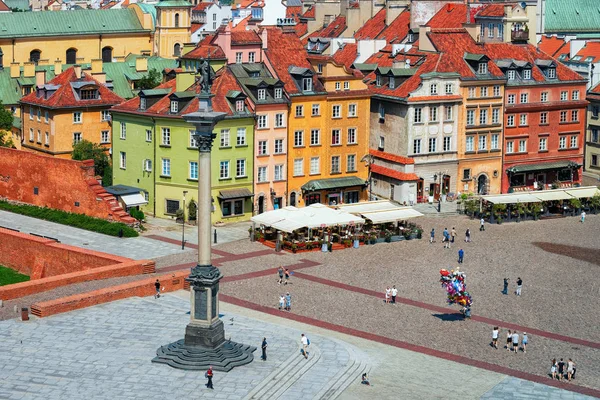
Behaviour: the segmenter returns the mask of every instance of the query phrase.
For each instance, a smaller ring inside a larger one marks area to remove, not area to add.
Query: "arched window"
[[[173,26],[178,27],[179,27],[179,17],[180,17],[178,13],[176,13],[175,16],[175,21],[174,19],[175,25]]]
[[[29,61],[35,63],[36,65],[41,57],[41,51],[39,50],[32,50],[30,53]]]
[[[73,48],[71,48],[66,51],[66,64],[75,64],[77,63],[76,58],[77,60],[77,49]]]
[[[181,48],[180,44],[175,44],[174,47],[174,56],[180,56],[181,52]]]
[[[296,206],[296,192],[292,192],[290,195],[290,206]]]
[[[113,50],[112,48],[107,46],[102,49],[102,60],[104,63],[108,63],[112,62],[112,54]]]

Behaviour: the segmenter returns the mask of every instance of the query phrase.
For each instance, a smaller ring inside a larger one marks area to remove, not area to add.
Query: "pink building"
[[[262,62],[262,42],[261,37],[256,31],[250,30],[239,30],[231,27],[231,23],[218,29],[216,35],[210,44],[219,46],[224,52],[227,58],[228,64],[254,63],[258,63]]]

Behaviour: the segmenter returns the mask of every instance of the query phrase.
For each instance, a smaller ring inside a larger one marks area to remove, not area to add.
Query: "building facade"
[[[600,83],[588,90],[587,99],[590,103],[588,108],[587,117],[587,127],[585,149],[585,162],[583,176],[583,185],[600,185]]]

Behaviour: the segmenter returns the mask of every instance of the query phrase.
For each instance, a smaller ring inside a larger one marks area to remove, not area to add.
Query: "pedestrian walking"
[[[575,364],[572,360],[570,357],[567,363],[567,378],[569,382],[570,382],[574,374],[574,368]]]
[[[361,379],[361,384],[368,385],[370,386],[370,384],[368,376],[366,372],[362,374]]]
[[[465,241],[466,243],[470,243],[471,241],[471,236],[470,229],[467,229],[465,235]]]
[[[385,302],[386,304],[390,303],[391,294],[391,290],[390,287],[387,287],[386,291],[385,289]]]
[[[485,222],[483,216],[480,220],[480,231],[485,231]]]
[[[458,263],[461,264],[463,263],[464,256],[464,252],[463,249],[460,249],[458,252]]]
[[[448,228],[444,228],[443,235],[444,248],[450,248],[450,235],[447,229]]]
[[[512,347],[512,331],[510,330],[508,330],[507,334],[507,338],[506,343],[507,343],[506,347],[508,351],[510,351]]]
[[[284,273],[283,267],[281,265],[278,269],[278,273],[279,277],[278,283],[280,286],[283,281]]]
[[[206,387],[210,389],[214,389],[212,381],[213,377],[213,371],[212,366],[209,366],[209,369],[206,371],[205,376],[207,379]]]
[[[288,268],[285,268],[284,271],[285,279],[285,283],[283,284],[287,285],[289,281],[290,276],[290,272]]]
[[[556,359],[553,359],[552,361],[552,365],[550,371],[551,376],[553,380],[556,379],[557,371],[557,363]]]
[[[264,361],[268,360],[267,359],[267,355],[266,351],[268,344],[266,338],[267,337],[264,337],[261,345],[262,353],[261,359]]]
[[[494,327],[492,333],[492,341],[491,345],[495,348],[498,349],[497,343],[499,334],[499,329],[498,327]]]
[[[279,298],[279,310],[285,309],[285,297],[282,293]]]
[[[522,284],[523,283],[521,278],[519,276],[517,279],[517,287],[515,293],[517,296],[521,296]]]
[[[396,298],[398,291],[395,285],[394,285],[391,290],[391,294],[392,304],[396,304]]]
[[[585,211],[582,211],[581,213],[581,217],[580,222],[582,223],[586,222],[585,221],[586,214]]]
[[[528,342],[528,337],[526,332],[523,333],[522,344],[523,352],[526,353],[526,349]]]
[[[430,244],[434,243],[435,237],[435,231],[433,227],[430,233]]]
[[[157,279],[154,285],[155,285],[155,288],[156,292],[154,296],[155,300],[157,298],[160,298],[160,291],[161,285],[158,279]]]
[[[285,308],[289,313],[291,310],[291,296],[289,292],[288,292],[285,297]]]
[[[502,294],[506,295],[508,294],[508,290],[509,282],[508,284],[509,278],[504,278],[503,287],[503,289]]]
[[[515,354],[518,352],[519,342],[519,335],[517,331],[514,331],[512,338],[512,340],[513,350]]]
[[[303,334],[301,334],[301,338],[302,350],[301,352],[305,358],[306,359],[308,359],[308,355],[309,355],[308,349],[310,344],[310,340]]]
[[[563,379],[564,375],[564,368],[565,364],[563,360],[563,358],[561,358],[557,365],[558,365],[558,380],[560,381]]]
[[[451,234],[451,243],[454,243],[455,242],[455,238],[457,235],[457,233],[454,227],[452,227]]]

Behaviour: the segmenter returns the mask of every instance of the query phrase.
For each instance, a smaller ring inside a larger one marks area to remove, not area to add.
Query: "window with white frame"
[[[333,174],[340,173],[340,157],[339,155],[337,156],[332,156],[331,159],[331,173]]]
[[[509,154],[513,153],[514,151],[514,142],[512,141],[507,141],[506,146],[506,153]]]
[[[347,133],[347,144],[356,144],[357,142],[356,128],[348,128]]]
[[[275,139],[274,142],[274,154],[283,154],[284,152],[284,148],[283,143],[284,143],[283,139]]]
[[[577,135],[574,135],[570,136],[570,147],[573,148],[577,148],[578,146],[578,137]]]
[[[220,161],[219,168],[219,175],[220,179],[228,179],[230,175],[229,170],[229,166],[230,162],[227,160],[223,161]]]
[[[119,164],[121,169],[126,169],[126,153],[124,152],[120,152],[119,155],[120,155],[119,160],[120,160]]]
[[[196,135],[195,136],[196,131],[194,130],[189,130],[189,147],[192,148],[196,148],[198,147],[198,143]]]
[[[295,108],[295,115],[296,117],[300,117],[304,116],[303,110],[303,106],[301,105],[297,105]]]
[[[413,142],[413,153],[416,154],[420,154],[422,149],[421,146],[421,139],[414,139]]]
[[[485,135],[479,135],[478,140],[478,150],[486,150],[487,148],[487,136]]]
[[[487,86],[484,86],[480,87],[480,97],[488,97],[488,88]]]
[[[540,112],[540,124],[543,125],[548,123],[548,121],[547,116],[548,118],[548,112]]]
[[[267,166],[259,166],[257,171],[257,179],[259,183],[267,182]]]
[[[437,139],[432,137],[430,137],[428,143],[428,152],[431,153],[435,153],[437,149]]]
[[[527,103],[528,103],[528,94],[526,93],[521,93],[520,96],[520,103],[524,104]]]
[[[266,140],[259,140],[257,144],[257,153],[259,156],[268,155],[268,141]]]
[[[519,139],[519,152],[522,153],[527,152],[527,141],[525,139],[521,139],[520,141]]]
[[[302,81],[302,88],[304,92],[311,91],[312,91],[313,83],[312,78],[303,78]]]
[[[475,123],[475,110],[469,109],[471,110],[467,110],[466,122],[467,126],[473,126]]]
[[[542,92],[540,96],[540,101],[543,102],[547,102],[548,100],[548,92]]]
[[[493,108],[492,111],[492,119],[491,123],[493,124],[497,124],[500,122],[499,119],[500,109],[498,108]]]
[[[445,94],[453,94],[453,84],[449,83],[445,84]]]
[[[300,176],[304,175],[303,168],[304,164],[303,163],[303,158],[299,158],[301,159],[295,159],[294,162],[294,168],[293,175],[296,176]]]
[[[126,124],[125,122],[121,122],[120,125],[120,139],[126,139]]]
[[[347,171],[350,172],[356,171],[356,155],[352,154],[348,155],[347,156]]]
[[[247,144],[246,141],[246,128],[237,128],[236,145],[239,146],[244,146]]]
[[[383,136],[379,136],[378,150],[383,151],[385,148],[385,137]]]
[[[42,138],[41,131],[39,130],[37,130],[37,143],[41,144],[42,142]]]
[[[451,137],[449,136],[445,136],[443,139],[443,150],[444,152],[451,151]]]
[[[311,157],[310,162],[310,174],[312,175],[321,173],[320,172],[320,158],[318,157]]]
[[[152,130],[148,129],[145,130],[146,142],[152,142]],[[194,132],[196,131],[191,131]],[[197,148],[197,145],[196,146]]]
[[[74,145],[80,143],[82,139],[82,133],[80,132],[75,132],[77,133],[73,133],[73,143]],[[38,132],[38,142],[42,143],[41,142],[41,134],[39,130]]]
[[[445,121],[449,121],[453,120],[453,106],[445,106]]]
[[[422,121],[422,108],[420,107],[415,107],[414,112],[414,117],[413,122],[416,123],[421,123]]]
[[[258,99],[259,101],[267,99],[266,98],[266,89],[258,89]]]
[[[161,130],[161,145],[166,146],[170,146],[171,144],[171,140],[170,142],[171,137],[170,128],[164,127],[162,127]]]
[[[547,151],[547,138],[544,137],[539,139],[539,151]]]
[[[480,62],[478,65],[478,74],[482,75],[488,73],[488,66],[487,62]]]
[[[237,64],[241,64],[243,61],[243,53],[241,52],[236,52],[236,62]]]
[[[108,110],[102,110],[101,113],[101,121],[105,122],[106,121],[110,121],[110,111]],[[48,112],[46,112],[45,119],[46,117],[46,122],[48,122]]]
[[[311,111],[311,115],[314,116],[319,116],[320,114],[320,104],[316,103],[317,104],[312,104]]]
[[[341,82],[335,82],[335,90],[337,91],[341,90]]]
[[[246,109],[245,108],[244,100],[237,100],[236,103],[236,112],[242,112]]]
[[[432,122],[437,122],[438,120],[438,107],[436,106],[430,106],[429,109],[429,121]]]
[[[488,121],[488,110],[486,109],[480,109],[479,122],[480,125],[486,125]]]
[[[488,36],[489,38],[493,38],[494,36],[494,28],[495,24],[493,23],[488,23]]]
[[[468,90],[468,98],[475,98],[476,96],[476,87],[469,87]]]
[[[77,112],[73,112],[73,123],[81,123],[82,121],[82,113],[78,111]],[[38,119],[39,121],[39,118]]]
[[[279,113],[275,114],[275,127],[278,128],[285,127],[285,123],[284,114],[282,113]]]
[[[348,117],[356,117],[357,115],[357,104],[349,104],[348,107]]]
[[[334,129],[332,130],[331,141],[331,145],[340,145],[341,143],[341,136],[340,129]]]
[[[45,145],[48,146],[49,146],[50,142],[49,137],[49,132],[46,131],[45,134]],[[104,131],[107,132],[109,131]]]
[[[567,122],[567,111],[560,111],[560,115],[559,120],[560,123],[564,123]]]
[[[528,80],[532,79],[531,78],[531,69],[524,69],[523,72],[523,79]]]
[[[281,88],[275,88],[274,93],[275,100],[276,99],[282,99],[283,95],[283,89]]]
[[[147,106],[147,99],[144,97],[140,97],[140,107],[139,105],[140,110],[145,110]]]
[[[162,168],[161,173],[162,176],[170,176],[171,174],[171,160],[167,158],[162,158],[161,160],[162,164]]]
[[[255,52],[249,52],[248,62],[250,63],[254,63],[255,62],[255,58],[256,54]]]
[[[515,116],[513,115],[508,115],[507,118],[507,126],[511,127],[515,126]]]
[[[568,99],[568,91],[561,91],[560,96],[560,100],[563,101],[567,101]]]
[[[236,177],[246,177],[246,160],[244,159],[237,159],[236,162]]]
[[[515,104],[516,100],[516,95],[514,94],[509,94],[507,97],[507,104]]]
[[[514,70],[508,70],[507,72],[507,76],[508,80],[515,80],[516,78],[516,71]]]
[[[106,130],[102,130],[101,133],[100,143],[104,144],[109,143],[110,143],[110,131]],[[50,144],[48,143],[47,143],[45,144]]]
[[[332,118],[341,118],[341,106],[339,105],[333,105],[332,108]]]
[[[437,95],[438,93],[438,85],[436,84],[430,84],[430,94],[433,95]]]
[[[196,161],[190,161],[189,164],[189,179],[197,180],[198,178],[198,162]]]
[[[294,147],[300,147],[304,146],[304,140],[303,134],[304,136],[304,131],[300,130],[298,130],[294,132]]]
[[[559,149],[566,149],[566,144],[567,140],[566,136],[560,136],[559,139]]]
[[[268,116],[266,115],[257,115],[257,125],[258,129],[264,129],[268,128]]]
[[[499,148],[499,134],[492,134],[491,137],[490,146],[491,144],[491,150],[498,150]]]
[[[520,115],[519,124],[520,126],[524,126],[527,125],[527,114],[523,113],[521,114]]]
[[[580,94],[579,90],[573,90],[572,93],[571,99],[574,100],[579,100],[579,94]]]
[[[177,113],[178,113],[178,101],[174,100],[171,100],[170,105],[170,112],[174,114]]]
[[[350,89],[350,85],[349,81],[344,81],[344,90],[348,90]]]
[[[220,134],[220,147],[230,147],[230,130],[228,129],[221,129]]]
[[[472,136],[467,136],[466,139],[466,147],[465,145],[466,152],[473,152],[474,150],[474,137]]]
[[[274,181],[280,181],[284,180],[283,167],[282,163],[274,166]]]
[[[493,88],[493,96],[495,97],[499,97],[500,95],[500,86],[498,85],[494,85]]]
[[[29,133],[30,134],[29,137],[29,141],[32,142],[34,141],[34,129],[32,128],[30,128]]]
[[[579,120],[579,115],[578,110],[572,110],[571,113],[571,121],[574,122],[578,122]]]
[[[311,130],[310,139],[310,145],[312,146],[321,144],[320,143],[320,130],[318,129],[313,129]]]
[[[549,68],[548,71],[548,78],[552,79],[556,78],[556,69],[554,68]]]

